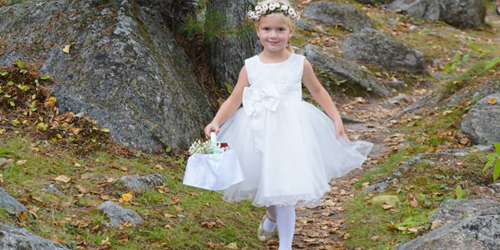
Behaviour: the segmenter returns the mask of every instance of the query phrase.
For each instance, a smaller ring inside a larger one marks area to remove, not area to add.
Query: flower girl
[[[209,138],[211,132],[217,132],[219,140],[227,142],[237,154],[245,179],[223,190],[223,198],[228,201],[250,200],[254,206],[266,206],[267,212],[258,229],[258,238],[263,241],[269,240],[277,227],[279,242],[279,249],[291,249],[293,240],[295,224],[295,205],[313,207],[320,205],[323,194],[330,191],[329,181],[333,178],[341,177],[353,169],[360,167],[371,150],[372,144],[364,141],[350,142],[346,134],[341,118],[332,100],[315,76],[311,64],[303,56],[293,53],[289,42],[295,27],[295,21],[301,17],[291,6],[288,1],[277,0],[260,2],[255,10],[248,13],[248,18],[254,22],[256,33],[264,49],[261,53],[245,60],[245,64],[240,72],[238,81],[232,93],[220,108],[212,122],[204,128],[205,135]],[[325,112],[302,100],[302,82]]]

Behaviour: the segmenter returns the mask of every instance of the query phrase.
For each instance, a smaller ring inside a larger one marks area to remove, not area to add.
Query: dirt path
[[[353,189],[353,184],[357,182],[360,175],[374,166],[380,160],[390,152],[394,146],[398,144],[399,137],[390,134],[386,127],[392,123],[397,122],[400,112],[414,102],[431,93],[425,88],[416,88],[411,96],[402,95],[397,98],[392,98],[388,100],[373,100],[367,101],[360,99],[355,100],[348,104],[340,105],[339,110],[347,114],[357,114],[355,118],[364,122],[356,124],[345,124],[351,138],[369,141],[375,144],[370,156],[362,169],[358,169],[343,178],[333,180],[331,184],[332,188],[330,193],[325,195],[323,205],[313,209],[298,209],[294,245],[294,249],[347,249],[344,245],[345,239],[349,237],[346,233],[345,217],[346,199],[359,191]],[[500,44],[500,17],[490,10],[488,10],[487,22],[491,24],[496,35],[491,39],[493,43]],[[277,249],[278,240],[276,236],[267,245],[268,249]]]

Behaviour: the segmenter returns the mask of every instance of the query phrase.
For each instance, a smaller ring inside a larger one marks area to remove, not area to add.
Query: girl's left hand
[[[344,137],[349,143],[350,141],[346,133],[345,132],[344,127],[342,121],[340,121],[335,123],[335,135],[338,140],[340,136]]]

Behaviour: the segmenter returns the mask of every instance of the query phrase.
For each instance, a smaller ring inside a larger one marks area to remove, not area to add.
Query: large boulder
[[[27,216],[28,212],[28,211],[25,206],[20,203],[1,188],[0,189],[0,209],[4,209],[8,214],[15,215],[19,213],[24,212],[25,212]]]
[[[464,134],[475,143],[480,144],[486,144],[490,145],[500,141],[500,92],[498,92],[485,97],[478,101],[469,111],[462,121],[461,127]]]
[[[429,20],[438,20],[440,13],[439,2],[432,0],[397,0],[387,5],[387,7],[394,10],[400,10],[404,13],[412,17],[420,19]]]
[[[500,234],[500,203],[493,201],[482,200],[462,201],[451,200],[443,202],[435,216],[429,219],[433,221],[437,219],[450,220],[449,223],[442,226],[426,234],[407,243],[397,246],[395,250],[420,250],[429,249],[444,250],[448,249],[461,250],[468,250],[472,249],[476,250],[500,249],[500,243],[497,238]]]
[[[256,4],[258,0],[210,0],[210,4],[205,13],[216,13],[222,17],[224,21],[220,28],[230,32],[221,32],[221,34],[207,41],[206,45],[207,59],[213,75],[215,83],[221,87],[226,88],[226,84],[235,85],[238,79],[240,71],[244,64],[244,60],[256,54],[260,49],[258,38],[252,28],[248,29],[242,20],[245,20],[249,7]],[[209,21],[205,21],[207,24]]]
[[[70,250],[67,247],[47,239],[44,239],[29,232],[25,229],[13,227],[0,222],[0,249],[5,250],[64,250]]]
[[[374,25],[370,18],[361,10],[355,8],[351,5],[342,3],[337,3],[322,1],[318,2],[314,2],[309,5],[303,13],[303,17],[313,20],[321,22],[326,24],[335,25],[341,23],[346,27],[355,31],[358,31],[364,28],[369,27],[373,28]]]
[[[360,31],[350,34],[345,40],[343,44],[343,57],[347,59],[356,61],[365,64],[369,64],[389,70],[408,72],[412,73],[417,72],[424,72],[426,69],[423,53],[407,44],[393,38],[379,31],[370,28],[366,28]]]
[[[28,2],[0,8],[0,28],[5,48],[0,50],[0,66],[6,66],[19,59],[24,60],[29,66],[53,77],[56,83],[50,87],[57,99],[60,111],[82,112],[98,121],[100,125],[109,128],[113,138],[122,144],[146,151],[160,151],[169,146],[174,149],[188,147],[190,142],[201,135],[203,126],[210,120],[213,114],[208,100],[197,81],[191,61],[169,31],[162,15],[157,8],[141,7],[132,0],[110,1],[103,5],[100,1],[70,0],[29,1]],[[70,45],[68,53],[62,52],[66,45]]]
[[[486,10],[485,1],[481,0],[439,0],[440,10],[440,17],[439,19],[455,27],[460,28],[474,28],[485,24]]]
[[[360,88],[364,91],[373,93],[379,96],[388,96],[389,92],[386,88],[378,83],[375,75],[370,71],[344,59],[327,54],[321,51],[321,49],[313,45],[309,44],[303,48],[302,52],[315,68],[319,70],[325,70],[331,74],[335,78],[339,81],[346,81],[346,84],[351,84]]]
[[[391,9],[399,10],[413,17],[428,20],[441,20],[455,27],[462,28],[474,28],[485,24],[486,8],[483,0],[442,0],[438,1],[430,0],[397,0],[386,6]]]

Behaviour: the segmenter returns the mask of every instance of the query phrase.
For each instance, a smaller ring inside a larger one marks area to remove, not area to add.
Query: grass
[[[261,243],[257,241],[254,230],[257,226],[263,210],[252,206],[249,202],[231,203],[224,202],[219,194],[182,185],[183,165],[179,165],[181,156],[170,157],[144,154],[140,157],[129,157],[117,156],[112,152],[100,151],[81,158],[70,150],[61,151],[55,145],[39,143],[36,150],[30,149],[37,143],[28,138],[13,133],[0,136],[0,157],[14,159],[14,164],[0,169],[4,182],[3,188],[15,198],[22,201],[27,208],[36,212],[38,219],[34,218],[24,221],[16,220],[0,209],[0,221],[23,226],[42,237],[66,243],[73,249],[82,244],[89,248],[96,248],[108,237],[113,249],[206,249],[209,243],[222,246],[235,242],[239,247],[262,248]],[[109,219],[96,209],[106,195],[117,203],[123,193],[130,192],[123,187],[107,183],[106,179],[112,177],[117,179],[121,176],[135,174],[144,175],[158,172],[166,177],[164,185],[167,191],[162,193],[155,189],[142,192],[131,192],[134,196],[131,202],[122,203],[123,207],[136,211],[144,218],[144,224],[136,227],[108,228],[104,225]],[[66,195],[62,197],[42,189],[52,183]],[[71,182],[65,183],[54,181],[58,175],[65,175],[72,178]],[[76,188],[76,184],[83,186],[92,192],[81,194]],[[91,174],[91,178],[81,179],[83,174]],[[126,167],[127,171],[120,170],[113,166]],[[15,164],[19,160],[26,160],[25,164]],[[26,199],[27,195],[33,198]]]

